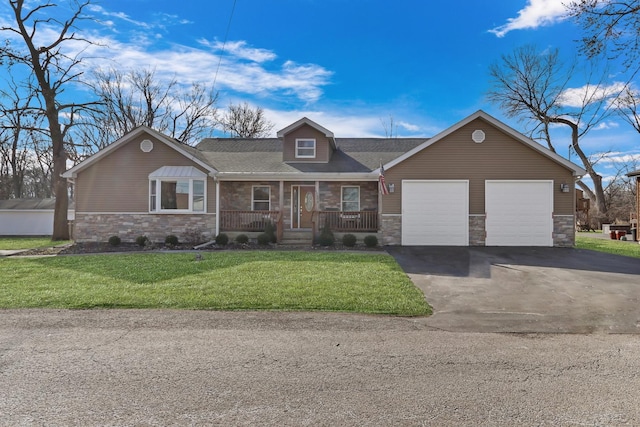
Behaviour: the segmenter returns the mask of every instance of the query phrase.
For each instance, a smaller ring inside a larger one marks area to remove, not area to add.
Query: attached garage
[[[423,245],[438,246],[467,246],[469,242],[469,182],[465,180],[402,180],[402,245],[415,246]]]
[[[485,184],[486,228],[486,246],[553,246],[553,181],[547,180],[487,180]]]

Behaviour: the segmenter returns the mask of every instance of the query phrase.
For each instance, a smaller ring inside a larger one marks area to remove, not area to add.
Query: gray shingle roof
[[[307,173],[311,172],[320,173],[363,173],[370,172],[378,168],[381,162],[385,163],[398,157],[427,140],[426,138],[335,138],[338,150],[334,152],[328,163],[300,163],[283,162],[283,140],[273,138],[255,139],[219,139],[209,138],[202,141],[196,146],[207,162],[220,172]]]
[[[46,198],[42,199],[32,198],[26,199],[10,199],[0,200],[0,210],[53,210],[55,207],[55,198]],[[74,209],[74,203],[70,201],[69,204],[69,209]]]

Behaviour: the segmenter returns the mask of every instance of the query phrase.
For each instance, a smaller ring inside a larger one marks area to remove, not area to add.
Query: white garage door
[[[485,187],[486,219],[486,246],[553,246],[552,234],[553,230],[553,181],[486,181]]]
[[[426,245],[467,246],[469,241],[468,230],[469,225],[468,208],[468,190],[469,186],[468,181],[457,181],[403,180],[402,185],[402,245]]]

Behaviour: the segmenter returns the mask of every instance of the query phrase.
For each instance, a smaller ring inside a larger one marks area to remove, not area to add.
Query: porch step
[[[284,231],[282,239],[279,243],[279,245],[286,246],[310,246],[313,241],[313,233],[310,231]]]

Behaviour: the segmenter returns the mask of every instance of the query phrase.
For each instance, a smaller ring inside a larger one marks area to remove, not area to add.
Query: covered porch
[[[328,226],[334,233],[376,233],[380,230],[378,181],[321,181],[218,181],[218,233],[222,232],[231,234],[263,232],[269,223],[276,226],[278,240],[281,241],[284,233],[290,234],[297,232],[316,235],[322,227]]]

